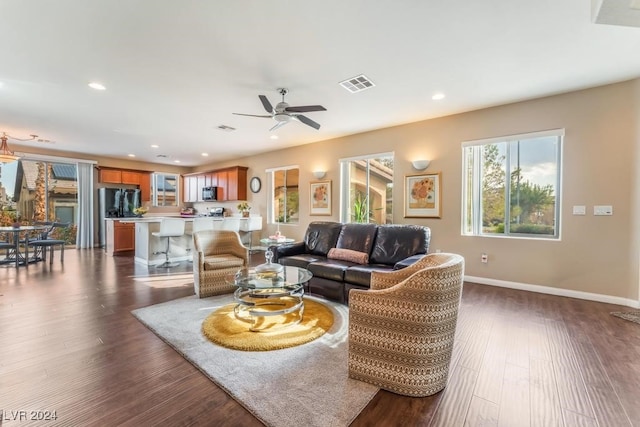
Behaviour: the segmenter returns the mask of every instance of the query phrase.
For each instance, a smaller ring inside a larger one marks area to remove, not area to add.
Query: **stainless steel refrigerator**
[[[131,188],[98,188],[99,212],[99,239],[101,247],[105,246],[106,239],[105,230],[105,218],[123,218],[135,216],[134,209],[141,206],[141,197],[139,189]]]

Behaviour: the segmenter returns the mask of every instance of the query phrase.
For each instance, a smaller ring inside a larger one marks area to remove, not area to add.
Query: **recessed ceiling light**
[[[270,139],[274,140],[278,139],[278,136],[276,135],[272,135],[271,134]]]
[[[201,155],[205,157],[209,156],[208,155],[208,153],[202,153]]]
[[[128,154],[129,157],[136,157],[135,154]]]
[[[432,96],[432,100],[441,100],[445,98],[445,95],[442,93],[437,93]]]
[[[150,145],[151,148],[159,148],[159,146],[155,144]]]
[[[106,90],[106,87],[100,83],[96,82],[92,82],[87,85],[93,89],[102,91]]]
[[[175,163],[180,163],[180,160],[174,160]]]

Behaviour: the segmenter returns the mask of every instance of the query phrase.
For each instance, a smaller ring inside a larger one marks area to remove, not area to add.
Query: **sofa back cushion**
[[[337,242],[336,247],[342,249],[349,249],[355,251],[371,254],[378,226],[375,224],[368,224],[350,223],[348,224],[343,224]]]
[[[305,252],[316,255],[326,256],[331,248],[335,247],[342,227],[342,223],[330,222],[311,222],[306,231],[304,240],[305,242]]]
[[[392,265],[408,257],[418,254],[425,254],[428,252],[430,239],[430,228],[416,225],[380,225],[378,229],[373,250],[370,257],[370,263],[375,264],[385,264]]]

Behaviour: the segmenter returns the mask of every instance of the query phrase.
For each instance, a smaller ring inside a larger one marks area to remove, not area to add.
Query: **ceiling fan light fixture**
[[[290,121],[291,117],[290,115],[286,114],[276,114],[273,116],[274,120],[275,120],[279,122],[286,122]]]

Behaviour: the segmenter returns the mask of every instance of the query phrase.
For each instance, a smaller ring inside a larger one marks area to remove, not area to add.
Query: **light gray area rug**
[[[611,312],[610,314],[617,317],[636,323],[640,324],[640,311],[630,311],[628,312]]]
[[[348,307],[321,300],[334,311],[334,326],[320,338],[307,344],[291,348],[265,352],[244,352],[217,346],[206,339],[201,332],[202,322],[211,312],[233,301],[231,294],[203,299],[192,296],[132,311],[138,319],[204,373],[265,424],[271,426],[348,426],[379,390],[375,386],[348,378],[348,346],[347,339]]]

